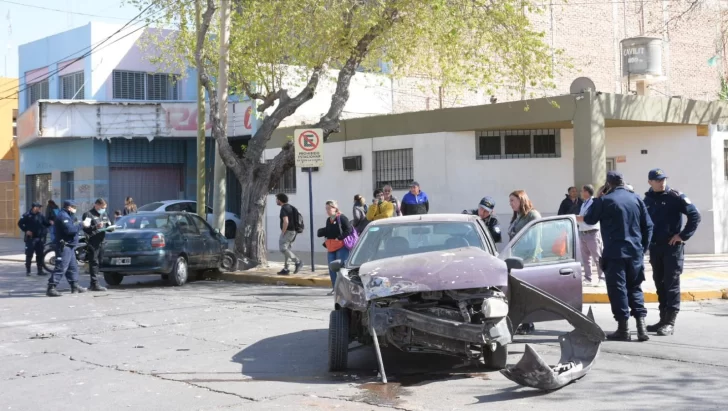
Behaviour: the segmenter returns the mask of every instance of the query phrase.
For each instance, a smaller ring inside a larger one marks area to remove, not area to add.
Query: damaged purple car
[[[446,354],[481,362],[519,384],[543,390],[558,389],[584,376],[593,365],[605,336],[590,314],[582,315],[582,289],[580,253],[576,219],[571,215],[544,218],[531,222],[499,252],[486,227],[477,216],[458,214],[434,214],[384,219],[369,223],[347,261],[331,261],[330,268],[338,273],[335,285],[335,308],[330,314],[329,337],[329,371],[345,371],[351,343],[356,341],[362,346],[374,345],[383,381],[387,379],[379,346],[395,347],[401,351]],[[508,349],[514,331],[521,323],[560,320],[568,320],[575,329],[559,338],[562,355],[558,364],[548,365],[528,344],[522,358],[514,365],[507,365]]]

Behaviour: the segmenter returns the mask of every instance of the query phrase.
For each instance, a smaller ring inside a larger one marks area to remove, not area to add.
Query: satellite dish
[[[596,87],[593,81],[587,77],[579,77],[572,82],[570,86],[570,94],[578,94],[582,92],[586,89],[591,89],[592,91],[596,91]]]

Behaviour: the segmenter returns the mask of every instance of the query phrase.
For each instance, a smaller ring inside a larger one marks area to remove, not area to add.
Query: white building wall
[[[370,202],[373,189],[372,151],[412,148],[414,177],[431,199],[431,213],[458,213],[467,208],[474,208],[482,196],[491,195],[496,199],[496,213],[505,227],[510,220],[508,194],[517,189],[525,189],[535,206],[544,216],[555,215],[567,189],[573,182],[573,130],[565,129],[561,131],[561,158],[493,160],[477,160],[475,154],[475,132],[451,132],[389,137],[324,144],[325,166],[313,173],[314,233],[325,221],[324,201],[331,199],[338,200],[344,213],[350,215],[354,194],[363,194]],[[661,167],[668,173],[670,186],[686,193],[700,210],[703,220],[698,231],[686,248],[687,253],[714,253],[728,250],[728,229],[723,229],[728,221],[728,185],[723,174],[723,138],[728,138],[728,133],[714,133],[712,137],[697,137],[696,126],[607,128],[607,157],[625,156],[626,161],[615,164],[640,196],[648,190],[647,175],[650,168]],[[307,174],[297,171],[297,192],[289,195],[290,202],[298,208],[309,226],[308,185]],[[277,250],[279,229],[279,210],[272,195],[268,197],[266,220],[269,249]],[[362,154],[362,171],[344,172],[341,157]],[[310,248],[308,230],[295,241],[294,250],[307,252]],[[280,149],[270,149],[263,154],[270,160]],[[315,251],[324,251],[318,238],[314,238]],[[406,191],[400,190],[394,194],[401,199]],[[716,154],[711,161],[711,147]]]
[[[715,253],[713,187],[711,149],[711,137],[698,137],[696,126],[665,126],[661,127],[610,128],[606,130],[607,142],[607,157],[625,156],[626,162],[616,164],[616,168],[624,174],[626,181],[635,188],[635,192],[643,196],[649,189],[647,178],[649,170],[660,167],[668,174],[668,186],[685,193],[698,208],[702,215],[702,221],[696,234],[686,245],[686,253]],[[647,150],[647,154],[641,154],[641,150]]]

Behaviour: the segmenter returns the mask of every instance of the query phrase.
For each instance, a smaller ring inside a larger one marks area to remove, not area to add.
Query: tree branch
[[[205,67],[203,60],[203,53],[205,41],[213,18],[217,8],[214,0],[206,0],[207,5],[202,15],[201,23],[197,30],[195,56],[200,82],[209,95],[210,113],[209,117],[212,124],[212,135],[216,142],[221,158],[226,166],[232,170],[238,180],[243,180],[245,175],[245,169],[244,165],[235,154],[227,139],[227,131],[222,126],[222,122],[220,117],[217,90],[210,78]]]

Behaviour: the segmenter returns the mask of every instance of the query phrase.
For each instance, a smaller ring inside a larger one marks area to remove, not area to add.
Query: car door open
[[[562,215],[535,220],[526,225],[503,249],[499,254],[499,258],[503,260],[513,257],[517,257],[523,260],[523,269],[513,270],[512,275],[540,289],[564,302],[578,311],[582,311],[582,270],[580,258],[580,245],[578,239],[577,223],[574,215]],[[559,316],[543,311],[531,314],[528,318],[529,322],[560,320]]]

